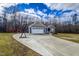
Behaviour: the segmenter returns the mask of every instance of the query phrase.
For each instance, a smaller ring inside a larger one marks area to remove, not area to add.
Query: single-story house
[[[35,22],[29,26],[29,33],[34,34],[41,34],[54,33],[55,31],[55,27],[51,25],[47,26],[40,22]]]

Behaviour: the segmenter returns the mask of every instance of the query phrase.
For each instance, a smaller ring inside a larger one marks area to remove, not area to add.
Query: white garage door
[[[32,28],[31,32],[34,34],[43,34],[44,33],[44,29],[34,29]]]

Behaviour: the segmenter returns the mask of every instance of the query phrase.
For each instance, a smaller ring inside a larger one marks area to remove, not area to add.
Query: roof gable
[[[37,22],[35,22],[28,27],[46,27],[43,23],[39,22],[35,21]]]

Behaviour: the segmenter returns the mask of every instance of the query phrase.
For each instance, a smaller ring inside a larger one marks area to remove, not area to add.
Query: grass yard
[[[62,39],[68,40],[74,42],[79,43],[79,34],[75,34],[67,33],[60,33],[53,35]]]
[[[0,56],[37,56],[41,55],[32,50],[27,47],[26,47],[15,40],[13,39],[12,38],[13,33],[0,33]]]

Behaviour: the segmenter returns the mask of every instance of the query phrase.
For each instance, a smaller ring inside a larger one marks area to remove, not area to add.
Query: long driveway
[[[79,56],[79,44],[77,43],[72,42],[61,39],[53,36],[49,34],[50,35],[37,35],[27,34],[27,38],[19,38],[20,36],[20,34],[17,34],[13,35],[14,40],[15,39],[24,45],[30,48],[40,54],[44,56]]]

